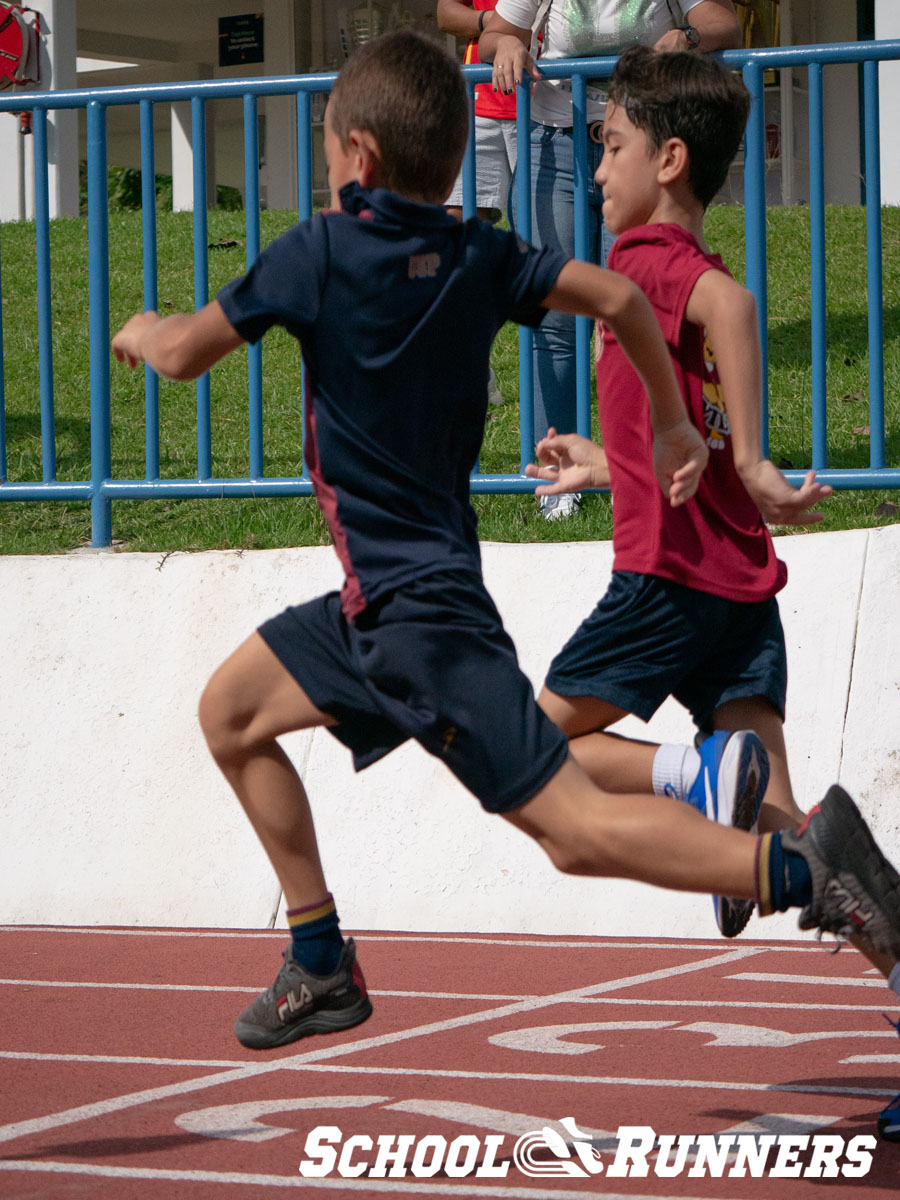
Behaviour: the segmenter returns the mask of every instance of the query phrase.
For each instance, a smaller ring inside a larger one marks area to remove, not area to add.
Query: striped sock
[[[757,845],[756,872],[757,904],[761,916],[769,915],[776,911],[783,912],[792,907],[804,907],[812,900],[812,881],[808,865],[802,855],[784,848],[780,833],[768,833],[759,837]]]
[[[291,935],[294,959],[305,969],[316,975],[325,976],[333,974],[339,963],[343,947],[343,939],[340,932],[338,916],[333,898],[330,893],[322,900],[312,905],[287,910],[286,916]]]

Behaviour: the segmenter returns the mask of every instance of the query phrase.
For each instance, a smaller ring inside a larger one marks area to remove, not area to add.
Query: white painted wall
[[[279,888],[234,798],[209,759],[195,720],[196,701],[210,672],[264,617],[340,583],[339,567],[329,548],[162,556],[91,552],[60,557],[0,558],[3,766],[0,799],[0,922],[250,927],[267,926],[280,908]],[[555,873],[536,846],[497,818],[489,818],[438,762],[411,744],[361,775],[354,775],[345,750],[325,731],[288,736],[284,743],[309,786],[328,874],[345,925],[351,928],[695,936],[715,934],[710,901],[627,883],[566,878]],[[787,739],[798,798],[808,807],[837,778],[855,793],[891,857],[900,859],[899,779],[900,641],[896,618],[896,580],[900,574],[900,528],[779,538],[791,577],[781,599],[790,663]],[[612,562],[608,543],[536,546],[484,545],[485,574],[531,679],[538,686],[553,652],[604,591]],[[631,718],[620,729],[644,737],[683,741],[693,735],[687,716],[669,701],[648,728]],[[751,927],[757,936],[795,936],[794,920],[785,915]]]

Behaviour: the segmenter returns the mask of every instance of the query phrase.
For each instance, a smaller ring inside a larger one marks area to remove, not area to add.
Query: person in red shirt
[[[475,86],[476,192],[477,215],[483,220],[498,221],[507,207],[507,198],[516,161],[516,108],[515,95],[495,91],[489,82]],[[497,0],[437,0],[437,21],[439,28],[467,42],[464,58],[464,64],[479,64],[478,39],[493,19]],[[446,203],[450,213],[461,220],[463,200],[462,174],[460,172]]]
[[[597,389],[603,449],[577,435],[549,436],[539,445],[539,463],[530,473],[553,482],[537,489],[545,493],[609,485],[614,500],[613,575],[608,592],[552,662],[541,696],[541,706],[571,738],[574,756],[603,787],[652,785],[656,794],[675,794],[723,821],[752,829],[758,815],[761,830],[795,827],[803,820],[791,789],[783,733],[787,672],[783,630],[775,597],[788,577],[764,522],[801,525],[823,519],[809,510],[832,491],[809,474],[797,490],[761,452],[761,362],[754,300],[703,242],[703,217],[741,143],[750,100],[740,79],[706,56],[633,47],[622,56],[612,77],[597,183],[604,189],[603,219],[616,238],[608,265],[637,283],[647,295],[662,328],[691,420],[706,442],[710,459],[692,502],[677,509],[658,502],[654,489],[649,419],[641,385],[610,331],[601,324],[597,333]],[[704,739],[698,748],[633,742],[601,732],[630,712],[647,721],[670,694],[688,709]],[[754,905],[716,897],[716,914],[722,933],[732,937],[746,925]],[[733,810],[717,813],[717,788],[734,772],[744,775]],[[752,737],[754,732],[767,751],[769,773]]]

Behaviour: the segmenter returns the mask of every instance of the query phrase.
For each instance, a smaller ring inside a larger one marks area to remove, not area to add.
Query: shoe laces
[[[857,931],[848,925],[837,928],[831,928],[821,925],[816,931],[815,938],[824,951],[832,955],[837,954],[842,948],[850,943],[852,937]],[[833,945],[828,945],[823,942],[824,933],[831,933],[835,940]]]

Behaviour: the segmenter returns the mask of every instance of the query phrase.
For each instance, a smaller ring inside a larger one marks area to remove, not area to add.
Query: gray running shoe
[[[272,986],[260,995],[241,1013],[234,1026],[236,1037],[244,1046],[255,1049],[274,1048],[313,1034],[335,1032],[350,1028],[367,1020],[372,1010],[362,972],[356,960],[356,949],[353,939],[347,939],[338,967],[331,976],[317,976],[306,970],[294,959],[291,945],[284,950],[284,962]]]
[[[812,901],[799,913],[798,924],[801,929],[818,928],[820,932],[832,932],[840,939],[861,934],[874,949],[900,959],[900,876],[882,853],[853,801],[839,785],[833,785],[819,805],[813,808],[797,831],[782,833],[782,845],[785,849],[801,854],[808,864],[812,879]]]

